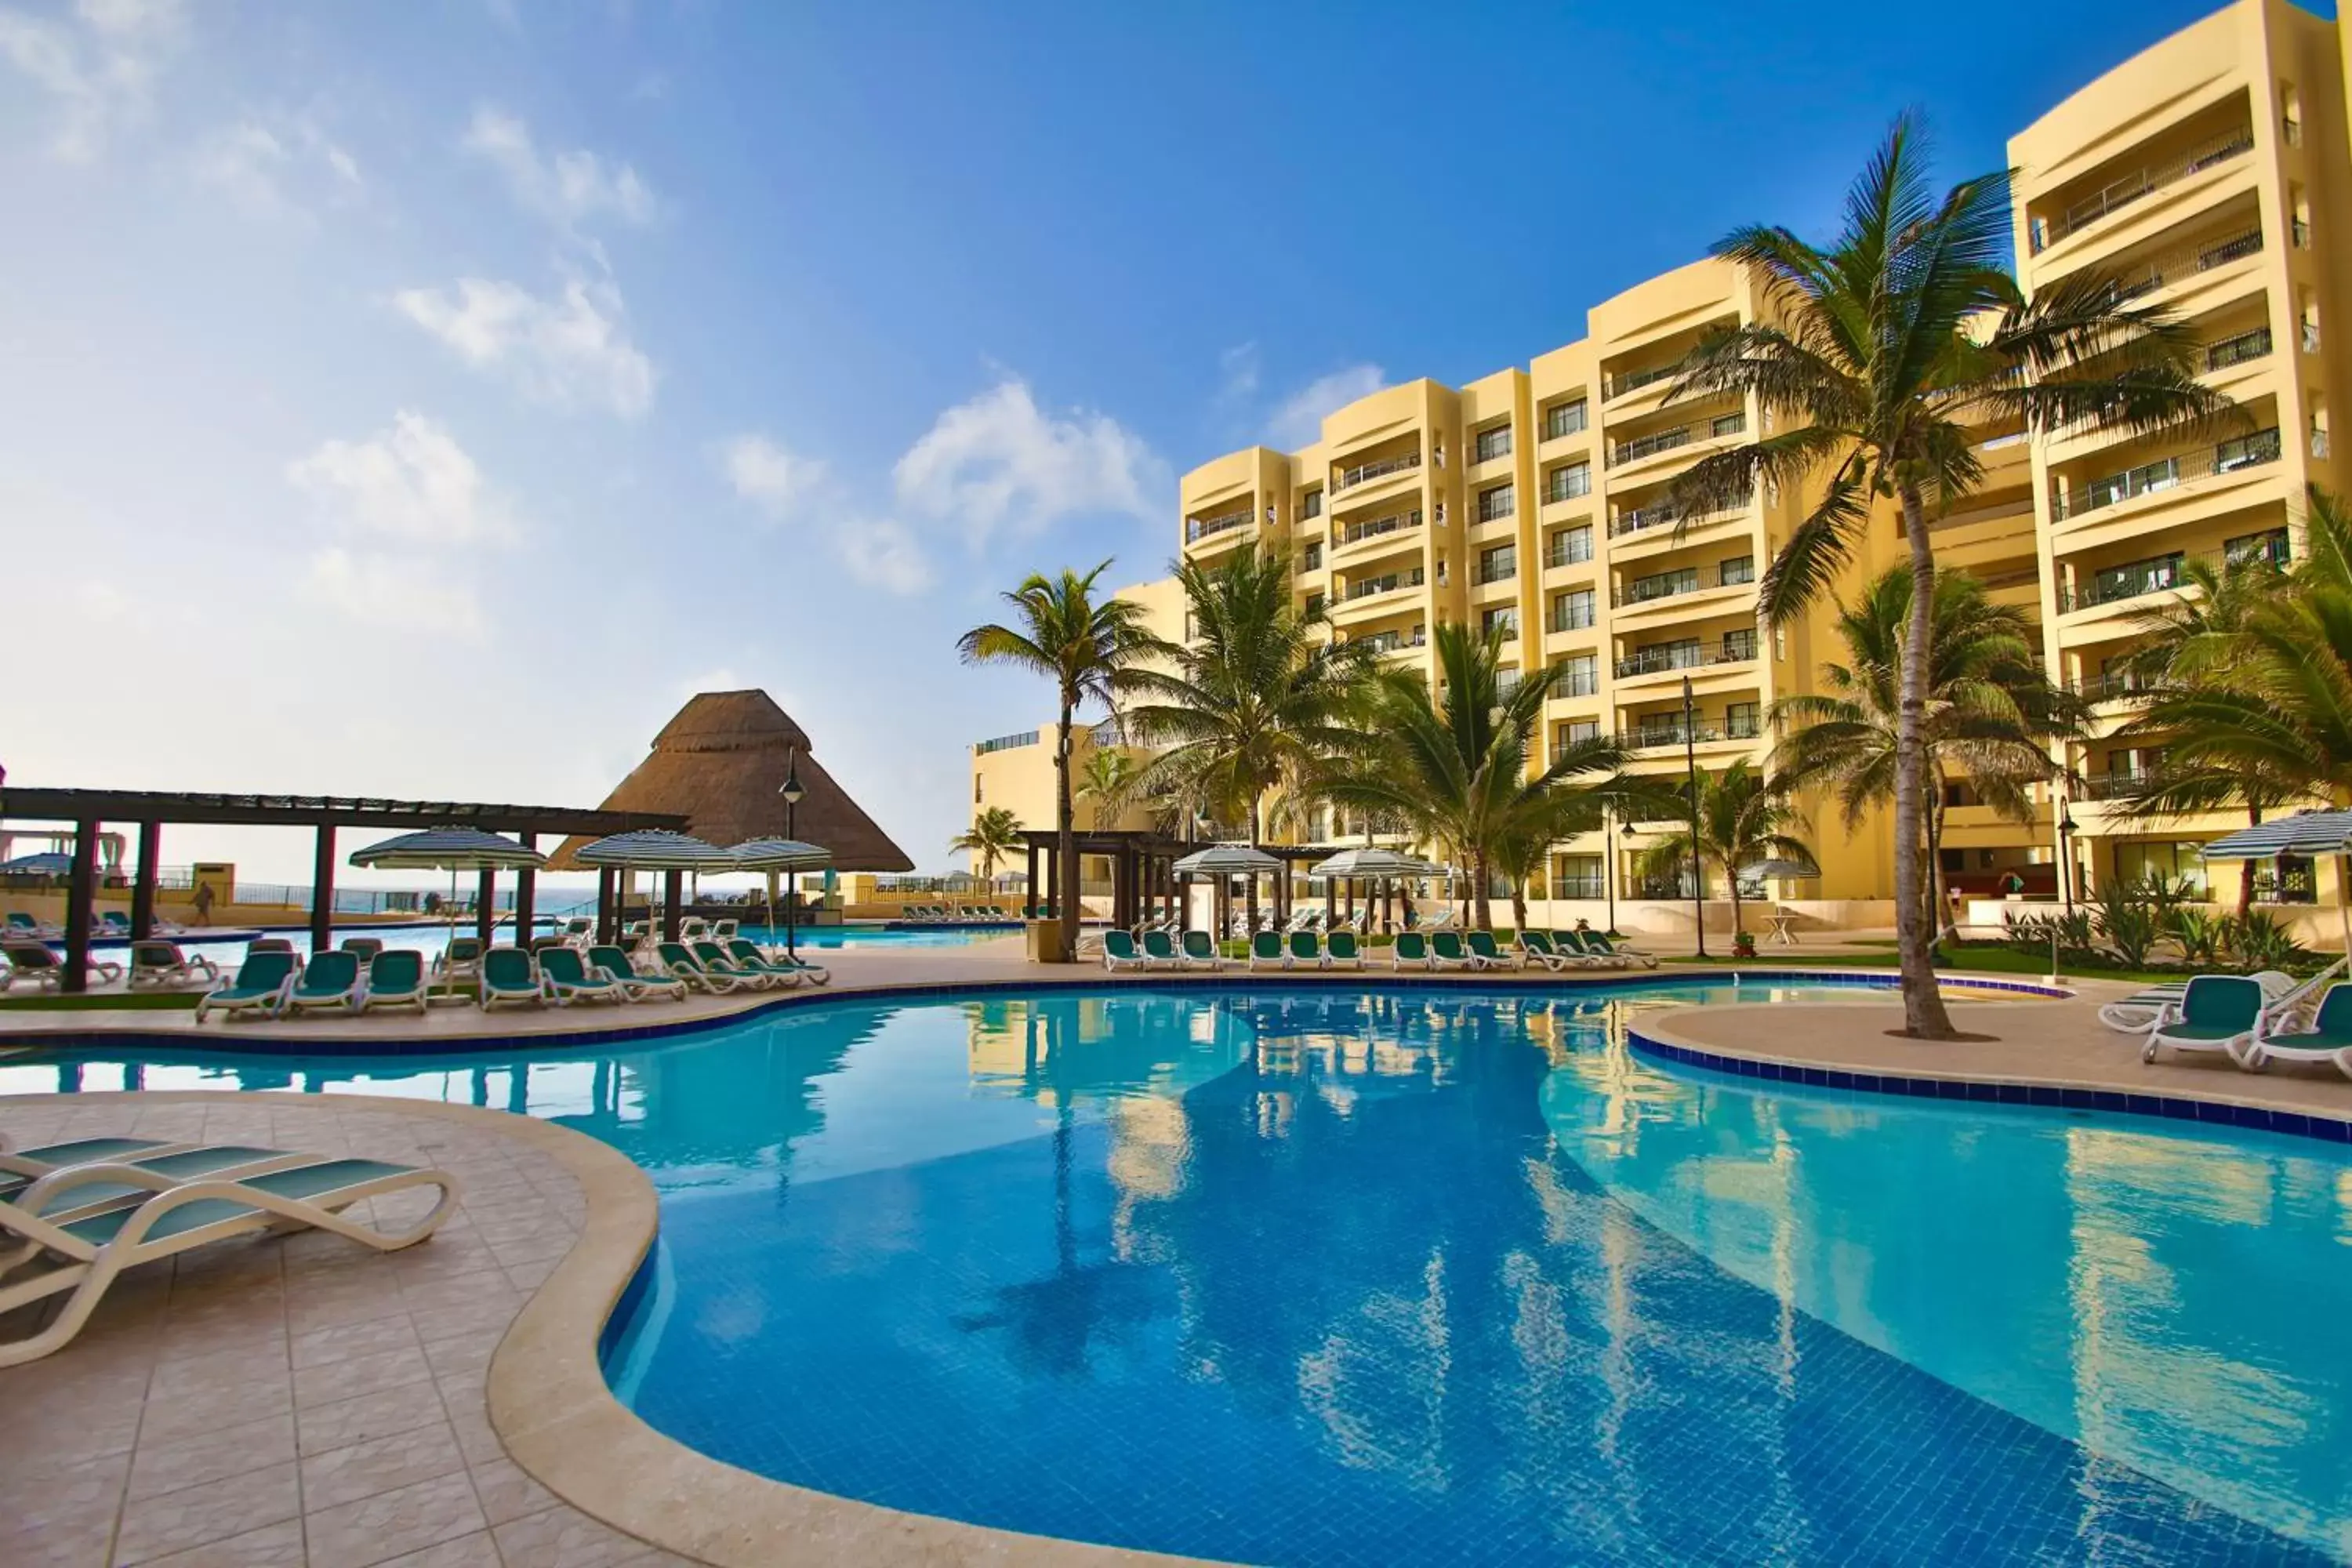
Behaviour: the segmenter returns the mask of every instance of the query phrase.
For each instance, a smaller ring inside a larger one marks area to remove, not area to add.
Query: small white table
[[[1794,946],[1798,944],[1791,930],[1795,917],[1793,913],[1777,909],[1768,917],[1769,929],[1766,942]]]

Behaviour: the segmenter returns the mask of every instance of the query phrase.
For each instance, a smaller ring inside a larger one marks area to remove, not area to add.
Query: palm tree
[[[1066,568],[1056,579],[1034,574],[1003,596],[1014,609],[1016,625],[987,624],[964,633],[957,647],[966,664],[1006,662],[1045,675],[1055,682],[1058,711],[1055,745],[1057,847],[1053,884],[1059,923],[1059,961],[1074,963],[1080,912],[1078,856],[1075,833],[1070,759],[1075,715],[1088,703],[1111,710],[1117,696],[1129,689],[1142,661],[1164,656],[1167,647],[1149,631],[1141,606],[1115,597],[1098,603],[1094,597],[1097,582],[1111,563],[1106,560],[1082,577]]]
[[[2077,698],[2047,681],[2034,659],[2034,626],[2022,611],[1993,603],[1978,579],[1958,572],[1936,576],[1919,742],[1931,799],[1925,824],[1927,910],[1940,910],[1940,856],[1948,787],[1955,775],[1964,776],[1980,801],[2021,823],[2034,820],[2030,785],[2059,772],[2051,756],[2053,743],[2079,735],[2082,709]],[[1770,717],[1784,737],[1776,750],[1773,766],[1792,789],[1823,784],[1834,789],[1849,833],[1894,795],[1900,732],[1902,675],[1914,583],[1909,568],[1898,565],[1868,584],[1858,603],[1842,607],[1836,621],[1849,660],[1822,667],[1822,692],[1788,697],[1774,703]]]
[[[1929,187],[1925,132],[1908,117],[1898,121],[1849,194],[1842,232],[1823,249],[1780,226],[1738,229],[1716,247],[1755,277],[1765,304],[1758,321],[1710,331],[1680,363],[1670,398],[1735,394],[1754,397],[1768,422],[1759,440],[1701,459],[1677,481],[1671,503],[1686,518],[1751,502],[1760,485],[1802,487],[1825,475],[1803,521],[1792,531],[1759,584],[1759,614],[1776,626],[1794,618],[1837,578],[1880,502],[1897,505],[1916,586],[1898,700],[1894,776],[1896,911],[1907,1034],[1946,1039],[1954,1034],[1936,985],[1921,885],[1925,767],[1922,742],[1935,570],[1928,522],[1982,483],[1975,434],[1988,427],[2042,435],[2063,426],[2144,435],[2217,419],[2227,403],[2196,382],[2191,331],[2163,311],[2132,307],[2116,281],[2081,271],[2025,300],[2004,265],[2011,238],[2010,176],[2003,171],[1966,180],[1937,200]]]
[[[1551,666],[1529,674],[1505,696],[1499,679],[1500,629],[1481,635],[1461,623],[1440,623],[1434,639],[1439,696],[1415,672],[1391,670],[1380,675],[1367,715],[1369,740],[1320,793],[1339,804],[1402,823],[1421,839],[1471,869],[1474,890],[1473,921],[1491,929],[1490,882],[1499,858],[1517,858],[1512,846],[1556,837],[1562,801],[1567,779],[1616,771],[1623,756],[1614,739],[1595,738],[1565,745],[1541,771],[1530,771],[1529,760],[1540,732],[1544,703],[1564,666]]]
[[[1636,867],[1644,877],[1676,874],[1688,866],[1698,879],[1697,894],[1703,899],[1705,868],[1711,864],[1723,872],[1729,889],[1736,934],[1744,930],[1739,881],[1740,869],[1759,860],[1779,858],[1817,866],[1811,848],[1788,830],[1801,824],[1786,782],[1768,775],[1744,757],[1717,774],[1698,774],[1696,805],[1677,831],[1643,851]]]
[[[1553,790],[1550,811],[1529,811],[1513,832],[1499,840],[1491,853],[1492,866],[1510,885],[1514,931],[1525,931],[1528,925],[1526,900],[1527,883],[1547,865],[1553,844],[1601,825],[1601,795],[1597,790]]]
[[[1091,751],[1080,771],[1075,795],[1092,804],[1092,826],[1098,829],[1116,823],[1135,796],[1141,766],[1131,752],[1115,747],[1098,745]]]
[[[1333,762],[1361,744],[1358,719],[1373,658],[1360,646],[1328,641],[1320,617],[1294,605],[1287,559],[1251,543],[1220,564],[1181,562],[1174,568],[1190,609],[1192,637],[1154,668],[1137,672],[1125,722],[1139,741],[1166,748],[1141,769],[1132,785],[1136,793],[1167,797],[1182,812],[1234,813],[1244,819],[1253,848],[1264,841],[1271,795],[1278,815],[1303,815]],[[1256,881],[1251,879],[1249,918],[1256,920]]]
[[[970,829],[950,840],[950,850],[967,852],[971,856],[974,868],[984,880],[992,882],[998,864],[1023,845],[1021,821],[1010,808],[999,806],[984,808],[974,816]]]

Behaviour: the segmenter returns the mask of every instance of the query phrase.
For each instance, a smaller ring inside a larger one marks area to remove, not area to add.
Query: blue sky
[[[372,794],[593,804],[692,689],[762,685],[810,729],[819,754],[926,868],[967,815],[969,742],[1036,722],[1047,694],[1022,676],[958,667],[950,645],[1023,572],[1117,556],[1114,582],[1159,575],[1171,547],[1174,473],[1249,440],[1298,438],[1328,402],[1421,374],[1458,384],[1580,336],[1585,308],[1758,217],[1817,228],[1894,112],[1927,109],[1952,177],[1999,163],[2006,137],[2084,81],[2211,7],[2186,0],[1979,0],[1955,42],[1951,9],[1831,0],[1796,10],[1740,5],[820,5],[436,0],[366,5],[0,2],[0,558],[10,563],[10,647],[31,650],[0,710],[0,762],[17,783]],[[187,831],[165,858],[230,853],[260,877],[306,879],[299,837]]]

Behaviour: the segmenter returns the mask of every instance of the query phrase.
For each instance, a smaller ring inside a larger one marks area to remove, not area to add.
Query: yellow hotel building
[[[1760,488],[1749,503],[1677,530],[1663,503],[1673,479],[1702,455],[1756,437],[1762,411],[1737,399],[1666,401],[1673,364],[1708,329],[1757,319],[1760,304],[1741,269],[1710,258],[1649,280],[1590,308],[1583,338],[1455,389],[1424,379],[1381,390],[1327,416],[1318,443],[1296,453],[1253,447],[1200,465],[1178,487],[1179,546],[1187,559],[1211,561],[1254,542],[1288,552],[1300,603],[1322,607],[1335,637],[1369,642],[1398,663],[1427,668],[1430,628],[1450,620],[1503,628],[1517,668],[1566,667],[1546,718],[1549,742],[1614,731],[1643,771],[1682,773],[1687,737],[1701,769],[1770,753],[1767,714],[1777,698],[1817,689],[1822,663],[1843,655],[1827,606],[1785,630],[1759,626],[1755,583],[1809,500]],[[2329,457],[2329,388],[2344,358],[2346,268],[2352,268],[2352,143],[2344,89],[2352,34],[2280,0],[2240,0],[2095,80],[2011,140],[2018,276],[2028,290],[2088,266],[2111,272],[2193,324],[2210,380],[2251,416],[2243,429],[2203,443],[1981,430],[1987,482],[1960,510],[1932,521],[1938,564],[1969,572],[2037,620],[2050,672],[2099,700],[2103,735],[2129,712],[2132,695],[2113,670],[2139,612],[2166,602],[2183,560],[2251,551],[2295,556],[2305,485],[2343,486]],[[2104,801],[2160,759],[2097,740],[2071,762],[2088,784],[2024,825],[1974,804],[1962,782],[1948,795],[1943,862],[1955,887],[1983,892],[2014,870],[2036,894],[2057,892],[2061,817],[2073,825],[2074,893],[2147,868],[2196,874],[2195,842],[2243,823],[2227,815],[2151,827],[2111,816]],[[1810,834],[1823,871],[1797,907],[1823,924],[1891,924],[1890,840],[1883,820],[1846,836],[1832,807],[1813,801]],[[1676,890],[1636,886],[1627,851],[1643,842],[1612,832],[1558,846],[1538,918],[1591,914],[1613,891],[1622,922],[1642,930],[1644,905]],[[1031,826],[1052,824],[1050,749],[1024,773],[1024,746],[975,747],[975,804],[1012,805]],[[1892,516],[1881,519],[1841,595],[1903,556]],[[1170,631],[1181,608],[1152,584],[1154,613]]]

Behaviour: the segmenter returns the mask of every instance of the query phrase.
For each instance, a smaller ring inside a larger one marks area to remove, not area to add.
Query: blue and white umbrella
[[[827,869],[833,865],[833,853],[823,847],[793,839],[763,837],[739,844],[727,850],[736,870],[771,873],[767,879],[769,896],[767,926],[772,934],[774,928],[773,872],[795,874],[802,870]],[[786,950],[796,957],[794,929],[797,908],[797,886],[791,889],[787,909]]]
[[[0,863],[0,874],[57,877],[70,874],[72,856],[65,852],[49,851],[26,855]]]
[[[2352,906],[2347,900],[2347,855],[2352,855],[2352,811],[2311,809],[2294,813],[2210,841],[2200,850],[2203,859],[2238,861],[2273,859],[2283,854],[2309,856],[2330,855],[2337,857],[2337,907],[2347,954],[2352,956]]]
[[[620,869],[624,874],[621,894],[625,905],[629,890],[628,873],[637,870],[658,871],[726,871],[742,869],[731,858],[731,852],[696,837],[664,829],[642,829],[609,836],[583,847],[573,857],[580,865]]]
[[[450,934],[455,937],[457,875],[460,871],[536,870],[544,865],[544,856],[513,839],[471,826],[448,826],[420,830],[379,842],[353,852],[347,858],[352,866],[364,868],[446,870],[452,882],[447,906]],[[518,941],[527,946],[530,933],[518,930]]]

